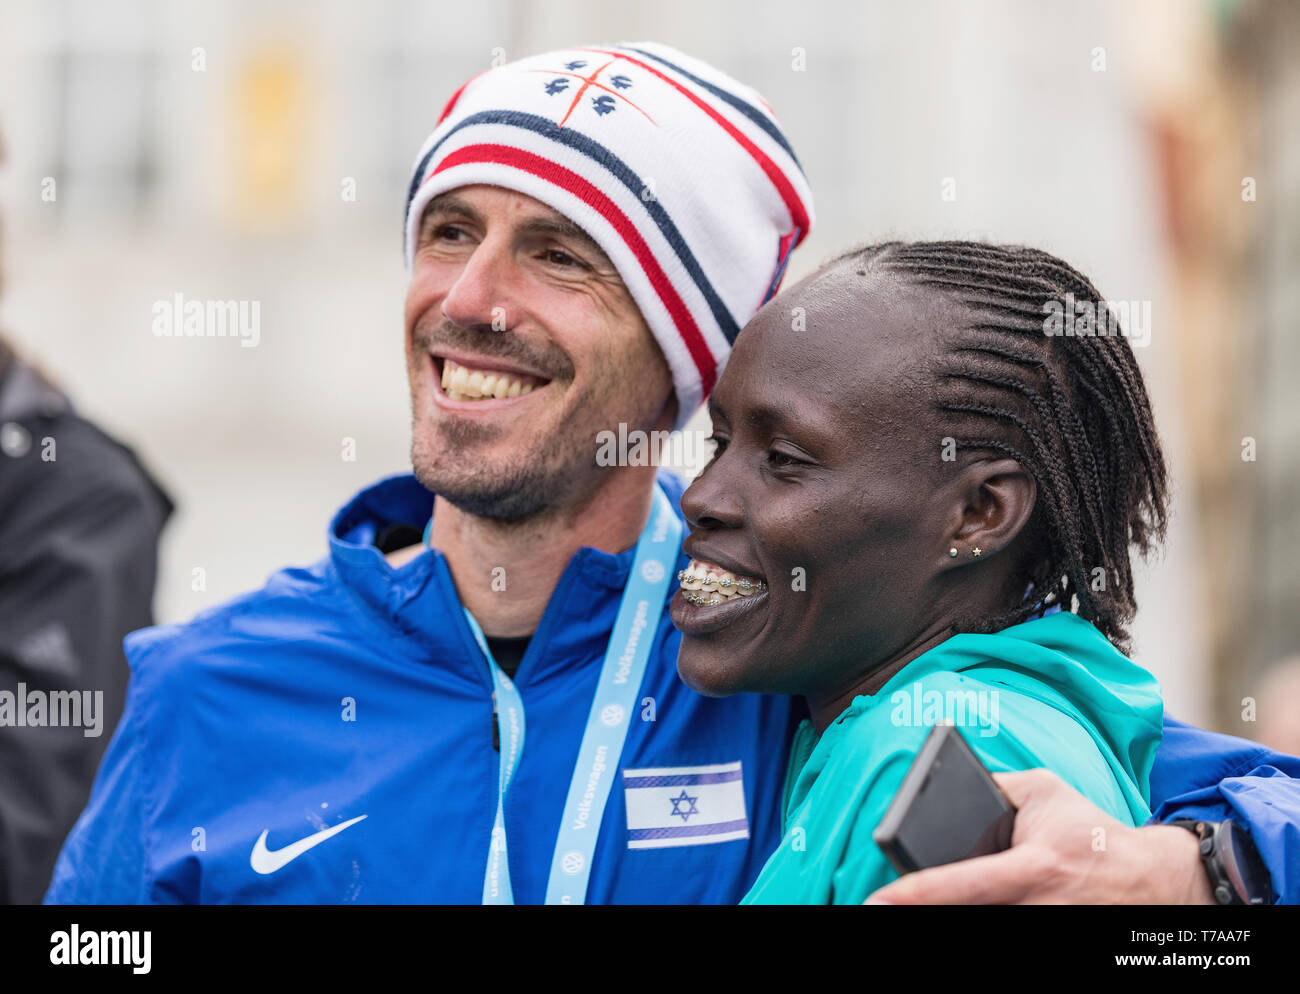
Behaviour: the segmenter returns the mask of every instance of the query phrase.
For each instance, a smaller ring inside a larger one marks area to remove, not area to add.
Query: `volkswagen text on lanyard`
[[[600,827],[654,641],[671,574],[679,553],[682,527],[661,487],[656,486],[653,511],[638,541],[632,566],[604,659],[567,796],[552,862],[546,896],[546,904],[584,904]],[[483,904],[513,904],[504,821],[504,797],[524,749],[525,717],[522,699],[510,678],[496,664],[480,627],[467,608],[464,613],[491,670],[500,736],[498,800],[483,888]]]

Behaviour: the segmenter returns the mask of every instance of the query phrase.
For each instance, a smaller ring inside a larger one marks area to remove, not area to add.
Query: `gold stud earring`
[[[972,554],[973,558],[979,558],[982,554],[982,550],[978,547],[972,548]]]
[[[949,551],[949,555],[952,559],[958,556],[958,551],[955,547],[951,547]]]

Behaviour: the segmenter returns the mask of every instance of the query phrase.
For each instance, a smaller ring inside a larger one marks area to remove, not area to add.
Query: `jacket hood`
[[[985,684],[1004,687],[1010,692],[1034,697],[1075,718],[1087,730],[1117,774],[1122,773],[1148,797],[1150,770],[1162,736],[1163,704],[1159,685],[1154,676],[1121,653],[1089,622],[1073,614],[1061,611],[990,634],[959,634],[923,654],[896,674],[875,696],[885,698],[938,671],[963,673]]]

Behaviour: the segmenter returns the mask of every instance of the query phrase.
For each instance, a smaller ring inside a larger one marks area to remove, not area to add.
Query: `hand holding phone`
[[[934,726],[909,769],[893,801],[872,835],[899,874],[1005,850],[1010,847],[1015,810],[957,728],[952,725]]]

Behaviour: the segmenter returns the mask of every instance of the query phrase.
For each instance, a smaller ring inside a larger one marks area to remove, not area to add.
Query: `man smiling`
[[[732,903],[747,891],[780,838],[780,797],[799,704],[753,693],[718,700],[694,693],[676,677],[677,636],[665,611],[681,566],[680,480],[644,465],[605,466],[596,456],[601,432],[680,429],[712,388],[741,327],[778,289],[790,254],[812,226],[811,193],[791,147],[761,96],[711,67],[658,44],[556,51],[481,73],[454,94],[416,161],[406,203],[406,354],[412,401],[412,475],[383,480],[355,497],[330,524],[330,557],[310,568],[281,571],[264,588],[180,625],[144,630],[127,639],[134,674],[127,709],[88,806],[65,846],[46,900],[54,902]],[[1197,866],[1194,839],[1157,847],[1145,861],[1156,880],[1168,865]],[[1169,794],[1202,786],[1184,768]]]
[[[711,388],[741,326],[777,289],[789,255],[811,226],[811,193],[788,143],[760,96],[709,66],[658,45],[635,45],[553,52],[481,74],[455,94],[417,160],[407,201],[406,355],[411,392],[413,475],[383,481],[361,493],[334,518],[327,561],[277,574],[264,588],[184,624],[141,631],[127,641],[134,673],[127,713],[87,810],[67,842],[47,898],[51,902],[738,902],[779,838],[779,796],[793,722],[791,703],[776,697],[703,698],[676,678],[677,637],[665,610],[680,565],[679,480],[648,465],[599,466],[596,436],[607,428],[651,432],[681,427]]]

